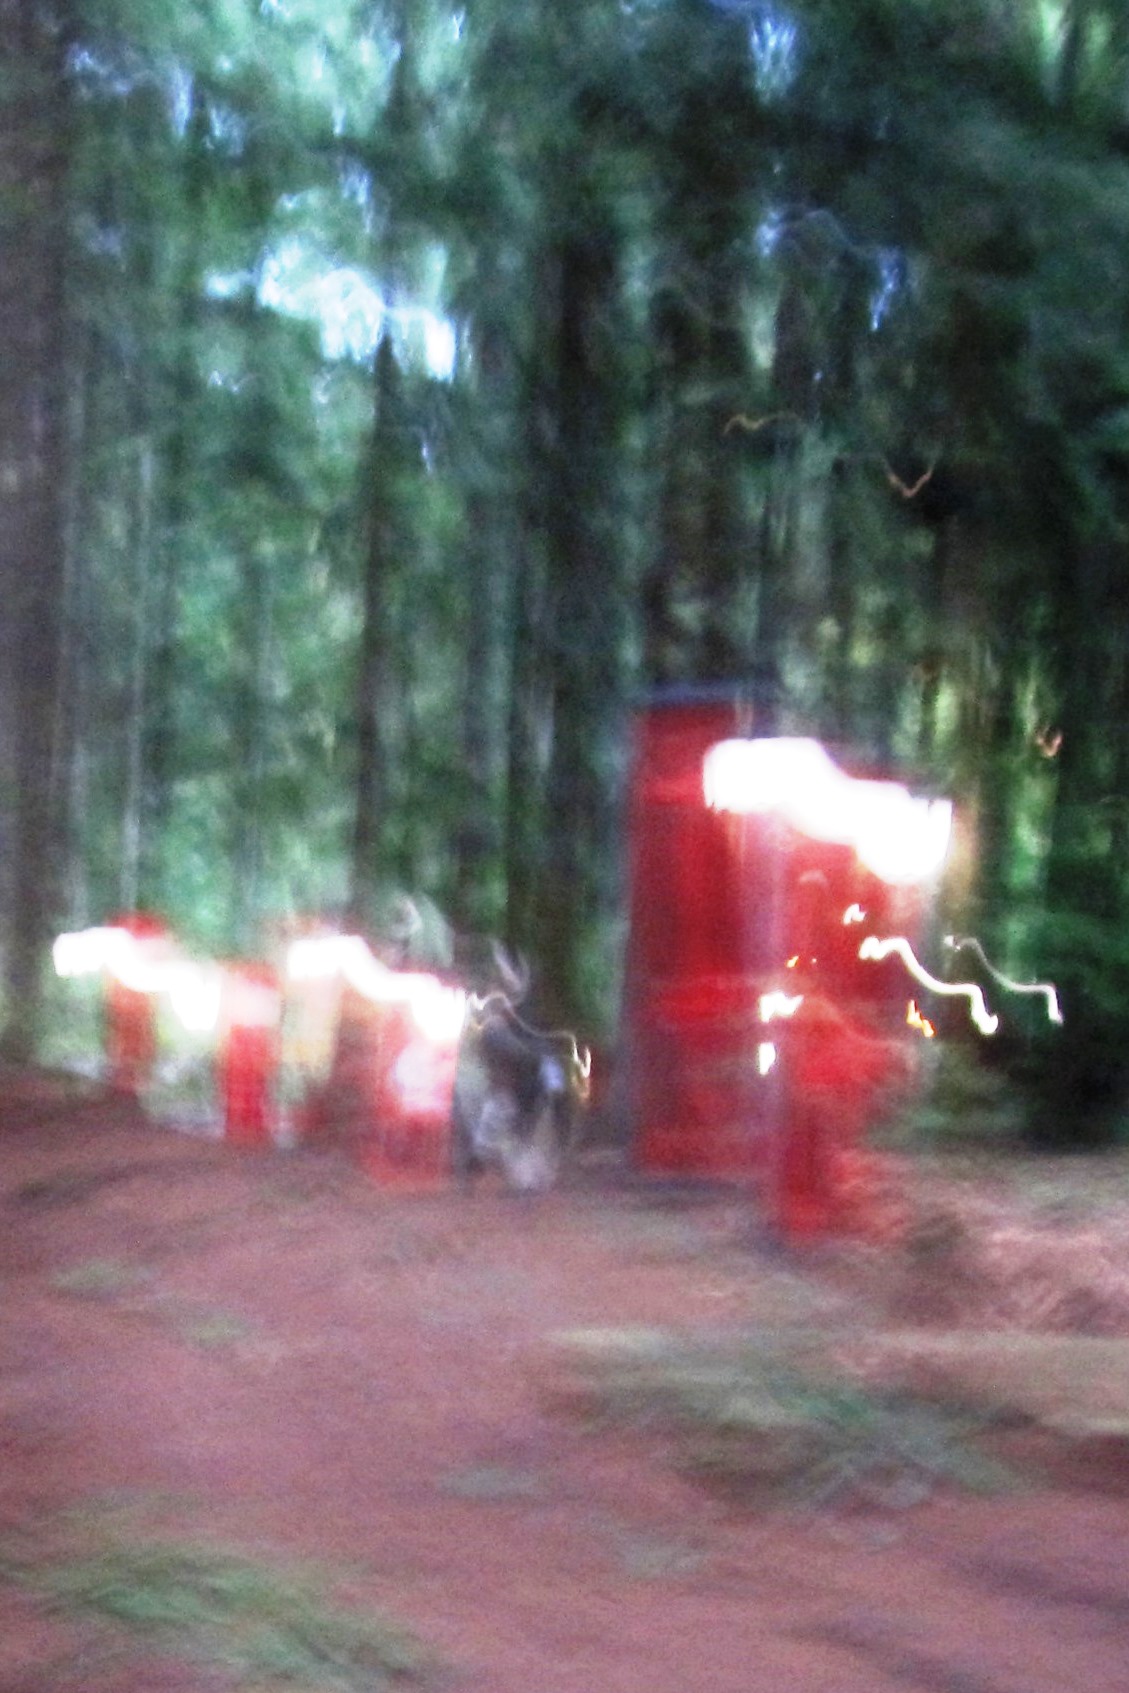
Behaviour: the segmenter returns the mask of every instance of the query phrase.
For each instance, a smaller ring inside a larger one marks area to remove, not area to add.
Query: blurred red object
[[[157,1022],[154,996],[128,987],[111,973],[106,984],[104,1040],[110,1085],[118,1091],[136,1097],[150,1081],[157,1054]],[[130,913],[114,917],[108,926],[124,930],[140,944],[168,942],[169,930],[159,918],[145,913]]]
[[[862,860],[847,824],[852,796],[871,790],[873,773],[805,742],[808,756],[780,778],[782,802],[748,809],[706,802],[706,758],[720,742],[756,736],[771,747],[773,728],[736,689],[660,692],[637,718],[629,809],[629,924],[616,1096],[624,1104],[634,1162],[646,1174],[743,1181],[756,1186],[770,1223],[788,1237],[809,1237],[847,1227],[847,1214],[857,1215],[858,1159],[851,1165],[855,1200],[845,1205],[843,1173],[866,1133],[886,1084],[903,1070],[906,992],[902,965],[860,959],[860,943],[867,934],[914,936],[929,909],[930,883],[885,879]],[[845,825],[838,831],[816,817],[803,827],[805,769],[812,764],[841,770]],[[780,761],[786,766],[790,742],[784,738]]]
[[[222,1101],[225,1140],[242,1146],[271,1145],[275,1123],[275,1093],[281,1054],[282,995],[277,974],[267,966],[243,962],[229,966],[224,983],[221,1046],[218,1062],[218,1083]]]
[[[432,1040],[420,1031],[410,1005],[395,1003],[380,1007],[373,1079],[373,1124],[361,1157],[368,1172],[382,1184],[420,1188],[436,1188],[446,1182],[451,1172],[451,1117],[458,1043]]]

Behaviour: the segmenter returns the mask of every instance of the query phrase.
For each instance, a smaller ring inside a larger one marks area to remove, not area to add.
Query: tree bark
[[[8,53],[0,122],[0,353],[0,572],[9,676],[6,815],[12,820],[4,855],[12,860],[8,893],[4,1057],[23,1063],[33,1058],[41,1032],[45,953],[57,911],[59,818],[53,772],[56,757],[65,565],[66,407],[64,377],[67,338],[64,280],[68,230],[69,105],[64,77],[66,32],[30,0],[0,0],[0,36]]]

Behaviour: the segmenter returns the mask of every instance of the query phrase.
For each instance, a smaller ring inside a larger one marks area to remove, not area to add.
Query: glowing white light
[[[438,380],[449,381],[453,376],[456,362],[457,348],[455,329],[449,320],[429,312],[424,314],[423,321],[425,356],[429,370]]]
[[[851,903],[844,912],[842,920],[844,926],[864,922],[867,914],[858,903]]]
[[[461,989],[450,987],[429,976],[407,978],[406,996],[417,1026],[426,1039],[437,1045],[455,1045],[461,1034],[466,1012],[467,996]]]
[[[438,978],[424,973],[395,971],[374,956],[360,936],[329,935],[303,938],[292,943],[287,954],[287,976],[293,981],[325,980],[339,974],[362,996],[377,1004],[407,1004],[422,1035],[436,1044],[455,1044],[461,1035],[468,998],[464,990],[441,983]]]
[[[125,936],[127,931],[108,927],[99,927],[59,935],[53,944],[52,952],[54,968],[59,978],[72,978],[102,972],[119,943],[118,937]]]
[[[757,740],[730,739],[716,743],[706,753],[703,765],[703,792],[707,806],[743,814],[775,813],[808,838],[851,846],[864,865],[888,884],[905,884],[927,880],[942,868],[953,824],[951,802],[914,797],[902,784],[855,779],[842,772],[819,743],[800,736]]]
[[[1046,999],[1048,1021],[1062,1026],[1064,1020],[1056,990],[1052,983],[1020,983],[1003,974],[990,963],[979,941],[972,937],[945,936],[944,945],[953,951],[968,950],[975,952],[993,979],[1007,990],[1015,993],[1041,995]]]
[[[759,997],[759,1012],[761,1021],[767,1023],[776,1018],[791,1018],[803,1002],[803,994],[791,996],[780,990],[773,990]]]
[[[763,1042],[758,1044],[757,1057],[758,1073],[763,1077],[769,1073],[775,1064],[777,1057],[777,1048],[772,1042]]]
[[[223,975],[219,967],[184,964],[170,967],[168,989],[172,1010],[187,1031],[207,1034],[218,1024],[223,987]]]
[[[932,991],[944,996],[963,996],[969,999],[971,1020],[983,1035],[993,1035],[999,1027],[999,1018],[988,1011],[982,991],[977,983],[954,984],[943,982],[926,971],[917,959],[907,939],[903,937],[893,937],[882,940],[870,935],[861,944],[858,956],[864,960],[880,961],[893,953],[900,957],[905,967],[914,978]]]
[[[167,994],[174,1013],[188,1031],[207,1032],[215,1026],[218,1017],[222,977],[215,967],[196,964],[173,955],[168,939],[162,936],[138,937],[121,927],[101,927],[59,935],[53,945],[53,963],[59,977],[66,978],[105,972],[130,991],[145,994]]]

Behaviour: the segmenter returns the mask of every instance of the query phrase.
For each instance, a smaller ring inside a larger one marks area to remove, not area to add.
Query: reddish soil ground
[[[23,1087],[0,1108],[0,1268],[4,1274],[0,1363],[0,1553],[47,1561],[104,1529],[236,1549],[261,1561],[312,1561],[337,1573],[350,1602],[396,1616],[434,1650],[449,1693],[884,1693],[1106,1693],[1129,1689],[1129,1492],[1115,1465],[1041,1476],[1013,1495],[975,1498],[937,1488],[918,1506],[860,1516],[805,1510],[789,1499],[751,1507],[704,1490],[674,1469],[659,1437],[592,1427],[551,1407],[539,1368],[553,1333],[597,1326],[668,1325],[697,1334],[736,1332],[752,1324],[857,1319],[860,1292],[832,1263],[790,1261],[759,1243],[746,1203],[732,1192],[692,1197],[646,1187],[602,1163],[550,1195],[526,1200],[485,1184],[473,1193],[384,1191],[331,1151],[248,1152],[175,1133],[95,1101],[76,1107]],[[0,1693],[203,1693],[233,1685],[219,1670],[46,1608],[34,1584],[0,1582]]]

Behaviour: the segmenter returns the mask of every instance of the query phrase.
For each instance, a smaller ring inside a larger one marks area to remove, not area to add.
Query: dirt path
[[[920,1507],[858,1520],[782,1508],[741,1510],[677,1475],[657,1439],[593,1429],[550,1410],[538,1370],[553,1333],[635,1323],[724,1335],[754,1324],[854,1321],[851,1292],[760,1251],[734,1197],[662,1206],[643,1188],[597,1179],[531,1202],[485,1188],[469,1196],[386,1194],[329,1155],[240,1153],[92,1109],[47,1120],[8,1105],[0,1145],[2,1348],[0,1352],[0,1546],[11,1581],[0,1586],[0,1693],[206,1693],[231,1686],[282,1689],[284,1674],[241,1672],[44,1605],[41,1582],[14,1576],[61,1569],[77,1551],[163,1544],[229,1549],[264,1566],[317,1563],[352,1607],[397,1617],[436,1655],[435,1683],[455,1693],[882,1693],[885,1688],[945,1693],[1109,1693],[1129,1686],[1129,1492],[1039,1485],[1000,1499],[936,1494]],[[327,1662],[324,1688],[361,1687]]]

